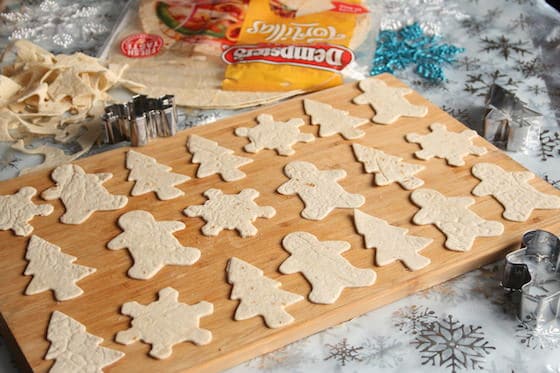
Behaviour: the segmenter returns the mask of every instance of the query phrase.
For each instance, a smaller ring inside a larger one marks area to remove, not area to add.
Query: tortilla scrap
[[[127,80],[122,77],[128,65],[108,63],[82,53],[77,53],[70,55],[54,55],[27,40],[18,40],[9,47],[14,49],[15,61],[3,68],[0,77],[0,141],[15,142],[13,148],[28,154],[45,154],[44,163],[32,169],[52,167],[71,161],[88,151],[100,135],[100,122],[84,125],[83,121],[89,118],[98,118],[107,102],[113,101],[107,90],[119,85],[139,89],[139,84]],[[77,139],[82,149],[76,153],[67,156],[61,149],[45,145],[32,149],[25,148],[22,143],[28,143],[35,137],[53,136],[56,142],[66,143]],[[89,130],[80,136],[85,126]],[[21,174],[31,171],[26,168]]]

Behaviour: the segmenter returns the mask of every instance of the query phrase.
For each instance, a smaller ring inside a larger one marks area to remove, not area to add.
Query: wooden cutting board
[[[47,371],[53,362],[43,360],[49,346],[45,334],[52,310],[61,311],[84,324],[89,332],[105,339],[103,345],[124,352],[127,356],[104,370],[108,372],[136,372],[219,371],[359,315],[503,257],[506,252],[518,247],[521,235],[529,229],[539,228],[558,233],[560,229],[559,210],[536,210],[524,224],[501,219],[503,207],[491,197],[477,197],[472,210],[486,219],[501,221],[506,229],[500,237],[478,238],[470,252],[454,252],[443,248],[444,235],[434,225],[416,226],[410,220],[419,209],[409,201],[410,192],[396,184],[380,187],[373,185],[373,175],[363,172],[363,165],[355,160],[349,141],[337,136],[316,139],[313,143],[295,145],[296,154],[285,158],[268,149],[251,155],[242,150],[248,139],[233,135],[234,129],[241,126],[253,127],[258,114],[267,113],[282,121],[297,117],[309,121],[303,110],[302,98],[298,97],[273,106],[268,106],[205,126],[189,129],[171,138],[158,140],[136,150],[149,155],[193,179],[179,186],[186,196],[162,202],[152,194],[129,198],[129,204],[121,210],[96,213],[81,225],[63,225],[58,220],[64,210],[59,200],[52,201],[56,211],[48,217],[35,217],[31,222],[35,229],[33,233],[61,247],[64,252],[77,257],[76,263],[96,268],[98,272],[78,282],[85,294],[73,300],[57,302],[50,291],[31,296],[22,295],[31,277],[22,275],[27,264],[24,258],[29,237],[17,237],[10,231],[0,231],[0,309],[3,320],[3,332],[21,354],[22,367],[36,371]],[[297,321],[282,329],[267,329],[259,316],[242,322],[232,320],[238,301],[228,300],[232,287],[226,283],[226,261],[234,255],[262,269],[266,276],[281,281],[283,289],[307,296],[311,287],[301,274],[281,275],[277,267],[289,256],[280,245],[283,236],[296,231],[310,232],[322,240],[345,240],[353,247],[342,255],[357,267],[372,268],[377,272],[377,282],[369,287],[346,289],[334,305],[317,305],[305,300],[287,308]],[[288,179],[281,169],[294,159],[313,162],[320,169],[344,169],[349,175],[339,183],[348,191],[365,195],[366,203],[360,210],[410,230],[413,235],[428,237],[435,241],[421,253],[433,260],[430,266],[412,273],[399,262],[383,267],[374,266],[374,250],[365,250],[363,238],[354,229],[351,209],[337,209],[321,222],[300,218],[303,203],[298,196],[283,196],[274,191]],[[405,142],[404,135],[410,132],[429,133],[428,126],[435,121],[445,124],[452,131],[465,130],[464,126],[415,92],[407,97],[412,103],[429,106],[429,113],[424,119],[404,118],[391,125],[367,124],[361,127],[367,135],[353,142],[375,147],[411,162],[425,165],[427,169],[416,175],[425,180],[425,187],[435,189],[447,196],[468,196],[478,182],[470,173],[471,166],[478,162],[492,162],[509,171],[524,170],[521,166],[480,137],[474,144],[486,146],[488,153],[480,157],[468,156],[464,167],[449,167],[443,159],[417,160],[413,155],[420,145]],[[168,285],[180,291],[180,301],[191,304],[204,300],[214,304],[214,315],[202,318],[201,327],[213,332],[213,341],[204,347],[185,342],[174,346],[172,356],[164,361],[148,357],[150,346],[140,342],[127,346],[114,343],[114,334],[129,327],[130,318],[119,313],[120,306],[129,300],[147,304],[157,299],[157,292]],[[157,220],[175,220],[184,222],[187,228],[174,234],[184,246],[198,247],[203,255],[194,266],[167,266],[150,280],[134,280],[125,275],[133,260],[127,250],[111,251],[105,245],[121,231],[115,222],[124,212],[138,209],[150,211]],[[204,203],[203,191],[216,187],[227,193],[236,193],[249,186],[262,194],[256,201],[260,206],[273,206],[278,212],[272,219],[257,219],[258,235],[243,239],[234,231],[224,231],[216,237],[205,237],[199,233],[204,221],[200,218],[189,218],[181,213],[185,207]],[[248,176],[237,182],[225,183],[216,175],[200,179],[194,177],[197,167],[184,147],[189,134],[198,134],[234,150],[237,154],[252,158],[254,162],[241,168]],[[128,195],[134,183],[126,181],[125,155],[128,148],[121,148],[77,161],[88,173],[110,172],[115,176],[104,185],[111,193]],[[361,93],[354,83],[305,96],[349,111],[354,116],[371,118],[374,111],[367,105],[353,105],[351,99]],[[33,186],[40,192],[53,185],[48,171],[41,171],[0,183],[0,194],[10,194],[25,186]],[[533,179],[530,184],[543,192],[560,195],[559,191],[540,179]],[[382,75],[381,79],[395,86],[405,86],[391,75]],[[317,135],[318,126],[301,126],[303,132]],[[45,203],[36,197],[35,202]]]

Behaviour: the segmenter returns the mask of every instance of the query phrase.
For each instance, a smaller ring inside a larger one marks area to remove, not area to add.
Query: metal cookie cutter
[[[505,266],[502,285],[505,289],[520,297],[520,301],[519,316],[521,320],[534,319],[538,327],[556,319],[560,319],[560,238],[549,232],[541,230],[534,230],[524,234],[522,240],[522,248],[507,255],[505,261]]]
[[[144,95],[137,95],[129,102],[122,104],[114,104],[105,107],[105,113],[102,118],[104,122],[105,136],[105,142],[114,144],[126,140],[130,140],[132,146],[139,146],[146,145],[152,138],[173,136],[176,132],[177,124],[177,113],[173,95],[166,95],[159,98],[149,98]]]
[[[532,133],[538,134],[538,128],[542,114],[528,107],[526,103],[522,101],[511,92],[494,83],[490,88],[485,100],[486,108],[486,112],[484,118],[484,137],[489,141],[500,147],[504,148],[509,151],[523,151],[526,149]]]

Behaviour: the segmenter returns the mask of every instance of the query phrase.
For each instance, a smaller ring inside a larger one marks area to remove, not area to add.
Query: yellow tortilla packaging
[[[380,17],[380,6],[376,0],[346,0],[340,1],[316,0],[132,0],[101,55],[113,63],[126,64],[130,67],[124,72],[124,78],[143,84],[132,88],[134,92],[156,97],[166,94],[174,94],[176,105],[206,109],[230,109],[248,107],[273,102],[303,92],[342,84],[343,78],[360,79],[369,66],[375,49],[375,38]],[[362,44],[361,59],[355,57],[356,48]]]
[[[223,61],[227,64],[223,88],[227,90],[257,90],[261,91],[316,90],[341,84],[343,80],[340,72],[354,60],[352,41],[355,35],[368,31],[357,25],[367,22],[369,11],[357,0],[347,0],[343,2],[334,2],[327,0],[262,0],[250,2],[236,45],[228,48],[222,54]]]

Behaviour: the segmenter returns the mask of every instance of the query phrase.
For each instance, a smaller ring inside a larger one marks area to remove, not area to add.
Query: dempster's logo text
[[[239,45],[233,46],[225,50],[222,55],[223,61],[228,64],[256,62],[260,62],[274,64],[285,64],[309,67],[337,72],[342,70],[353,60],[354,56],[351,50],[345,47],[325,44],[321,45],[294,45],[286,46],[274,44],[261,44],[259,45]]]
[[[346,35],[337,32],[336,28],[332,26],[323,26],[318,23],[303,23],[277,24],[272,23],[270,24],[260,20],[256,20],[251,27],[247,28],[246,32],[250,34],[260,34],[267,35],[265,39],[268,42],[282,42],[284,41],[301,42],[305,41],[310,43],[319,42],[325,42],[346,39]]]

